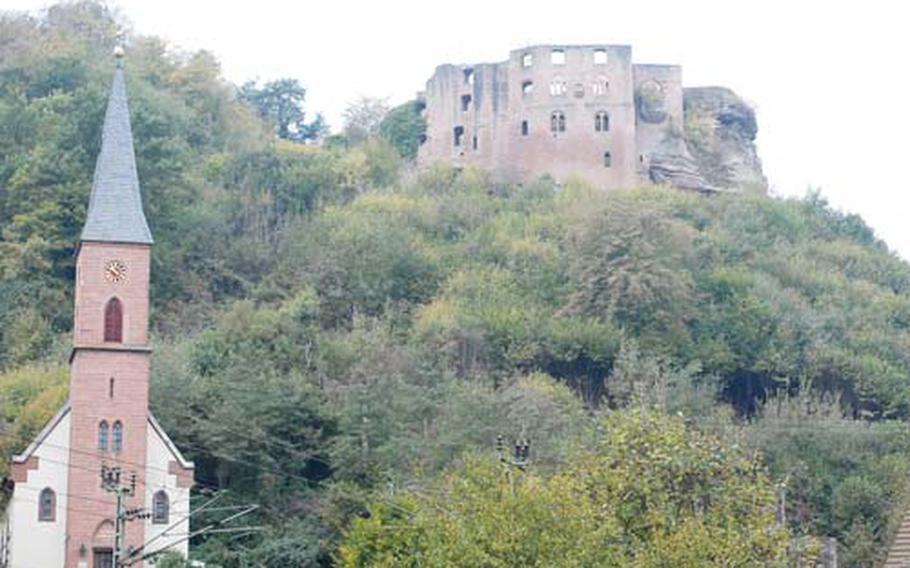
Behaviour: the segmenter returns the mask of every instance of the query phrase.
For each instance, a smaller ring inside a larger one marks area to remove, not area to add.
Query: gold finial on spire
[[[125,50],[123,46],[124,40],[124,34],[122,30],[117,33],[116,40],[117,42],[115,47],[113,53],[119,64],[123,58],[125,54]]]

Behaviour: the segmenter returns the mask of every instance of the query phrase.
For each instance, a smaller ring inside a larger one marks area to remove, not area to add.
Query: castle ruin
[[[561,181],[576,177],[607,189],[625,188],[644,183],[665,183],[696,190],[718,190],[765,183],[753,142],[756,132],[754,112],[726,88],[683,89],[681,66],[633,64],[630,45],[540,45],[511,51],[507,62],[466,65],[445,64],[437,67],[421,96],[427,125],[426,137],[419,149],[418,160],[421,166],[443,161],[459,167],[475,166],[488,170],[501,181],[526,182],[548,174]],[[687,101],[689,94],[703,102],[688,115]]]

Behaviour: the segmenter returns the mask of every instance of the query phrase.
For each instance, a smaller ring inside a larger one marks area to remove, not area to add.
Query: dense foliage
[[[221,78],[217,62],[207,52],[177,53],[154,37],[131,37],[126,71],[145,207],[153,232],[153,411],[196,465],[200,486],[227,490],[226,501],[258,503],[266,531],[235,541],[210,537],[195,544],[196,554],[217,567],[331,565],[342,533],[388,490],[426,504],[415,488],[467,491],[450,485],[465,472],[477,485],[476,497],[492,507],[498,470],[487,465],[497,435],[531,438],[533,465],[513,494],[498,505],[550,514],[547,503],[590,474],[602,475],[605,491],[630,471],[643,486],[665,488],[653,470],[601,468],[599,460],[625,450],[597,432],[628,405],[658,406],[692,420],[682,445],[706,443],[698,432],[711,432],[765,454],[772,477],[787,486],[788,518],[793,534],[838,537],[848,566],[867,566],[879,559],[908,501],[910,393],[910,266],[888,251],[861,219],[832,210],[819,195],[789,201],[747,194],[706,196],[653,187],[606,194],[578,184],[559,185],[546,178],[522,187],[491,183],[482,172],[438,167],[415,174],[408,165],[424,130],[413,102],[385,114],[354,113],[345,144],[301,144],[307,126],[299,83],[278,82],[238,89]],[[65,362],[70,330],[74,247],[85,213],[110,75],[116,23],[106,8],[92,1],[53,6],[43,16],[0,15],[0,208],[0,389],[5,455],[20,451],[65,397]],[[666,431],[666,436],[683,433],[675,420],[654,418]],[[696,522],[692,538],[724,539]],[[755,478],[723,477],[734,488]],[[385,522],[389,509],[360,524]],[[524,500],[533,484],[547,490]],[[664,542],[666,555],[687,553]],[[741,455],[721,445],[723,455]]]
[[[684,567],[724,566],[767,567],[787,565],[788,532],[775,522],[776,491],[756,461],[739,448],[730,449],[712,437],[687,430],[682,420],[640,411],[616,412],[607,417],[595,449],[572,457],[561,473],[545,478],[505,464],[472,461],[444,478],[438,487],[421,488],[374,504],[369,517],[355,520],[338,553],[342,567],[573,567],[590,566],[637,567],[663,566]]]

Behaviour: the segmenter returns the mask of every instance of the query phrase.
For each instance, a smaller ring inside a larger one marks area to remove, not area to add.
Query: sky
[[[733,89],[756,109],[759,127],[758,148],[774,196],[803,196],[810,188],[819,190],[837,209],[860,214],[895,251],[910,261],[910,163],[910,108],[908,65],[910,54],[910,2],[899,0],[766,0],[758,1],[722,0],[533,1],[493,0],[391,0],[355,2],[344,0],[281,1],[277,0],[117,0],[109,3],[140,33],[161,36],[183,51],[206,49],[219,57],[225,77],[238,84],[250,79],[298,78],[307,88],[307,111],[324,113],[335,130],[341,127],[341,114],[347,104],[361,96],[387,97],[392,105],[414,98],[438,64],[492,62],[506,59],[510,50],[533,44],[630,44],[634,62],[682,64],[684,86],[724,85]],[[45,0],[0,0],[0,9],[37,11],[52,3]]]

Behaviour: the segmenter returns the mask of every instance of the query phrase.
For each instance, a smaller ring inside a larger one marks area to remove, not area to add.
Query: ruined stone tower
[[[718,174],[711,180],[690,147],[694,142],[687,137],[681,67],[676,65],[645,65],[632,63],[632,47],[620,45],[540,45],[512,51],[506,62],[469,65],[440,65],[421,94],[428,129],[417,158],[422,166],[442,161],[461,167],[472,165],[489,170],[498,180],[526,182],[548,173],[562,182],[575,176],[607,189],[630,187],[643,182],[667,183],[691,189],[714,190],[745,184],[765,185],[754,147],[754,113],[742,103],[744,122],[741,135],[747,140],[746,156],[734,160],[742,171],[725,170],[722,163],[712,170]],[[696,143],[709,147],[728,125],[709,122],[710,127]]]

